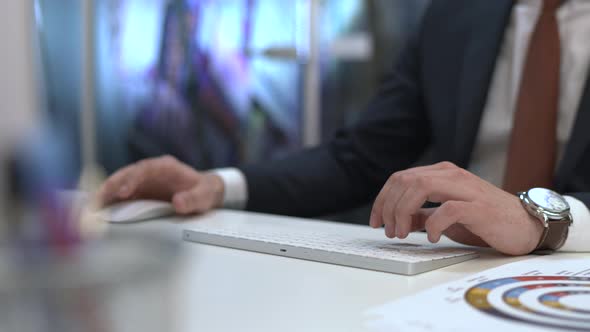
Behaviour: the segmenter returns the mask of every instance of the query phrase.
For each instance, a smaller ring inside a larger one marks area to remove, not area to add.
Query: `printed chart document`
[[[590,258],[563,259],[557,255],[541,257],[509,264],[479,273],[459,281],[448,283],[367,311],[367,326],[374,331],[476,331],[480,332],[491,331],[590,331]]]

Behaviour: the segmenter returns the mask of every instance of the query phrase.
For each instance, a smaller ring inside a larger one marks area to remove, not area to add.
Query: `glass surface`
[[[528,195],[532,202],[533,202],[544,209],[551,212],[560,213],[564,212],[569,209],[568,203],[564,200],[562,196],[550,190],[542,188],[534,188],[529,191]]]
[[[141,235],[130,234],[113,235],[75,248],[67,255],[43,255],[39,252],[32,258],[22,259],[23,248],[2,247],[0,260],[0,331],[25,332],[76,332],[80,331],[129,332],[139,331],[146,332],[177,331],[175,323],[176,302],[174,285],[180,248],[177,240],[164,237]]]

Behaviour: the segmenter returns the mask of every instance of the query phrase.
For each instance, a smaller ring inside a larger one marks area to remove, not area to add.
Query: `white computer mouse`
[[[174,208],[170,202],[151,200],[136,200],[132,201],[129,201],[117,203],[104,208],[99,211],[100,217],[104,220],[113,223],[130,223],[150,220],[158,218],[170,216],[175,214]]]

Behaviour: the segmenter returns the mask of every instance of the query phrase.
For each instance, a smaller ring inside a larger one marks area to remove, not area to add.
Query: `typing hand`
[[[438,242],[443,234],[458,242],[471,245],[490,246],[503,253],[511,255],[520,255],[527,254],[534,250],[540,240],[543,230],[541,223],[528,214],[517,197],[448,162],[444,162],[435,165],[410,169],[393,174],[382,189],[373,206],[370,225],[375,228],[385,225],[385,232],[388,237],[406,238],[411,231],[425,229],[431,242]],[[442,203],[440,207],[432,209],[421,208],[426,201],[436,203]]]
[[[121,201],[136,199],[153,199],[171,201],[177,213],[184,214],[202,213],[221,206],[223,201],[224,187],[223,181],[217,175],[199,172],[171,157],[167,156],[158,158],[144,160],[121,169],[111,176],[102,186],[97,195],[98,200],[102,206]]]

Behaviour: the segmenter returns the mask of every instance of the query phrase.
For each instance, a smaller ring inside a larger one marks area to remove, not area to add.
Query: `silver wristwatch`
[[[534,188],[524,192],[519,192],[518,195],[523,205],[527,212],[539,220],[544,225],[544,230],[541,239],[534,252],[540,254],[548,254],[562,247],[567,239],[569,228],[573,221],[569,205],[563,196],[551,190],[543,188]]]

